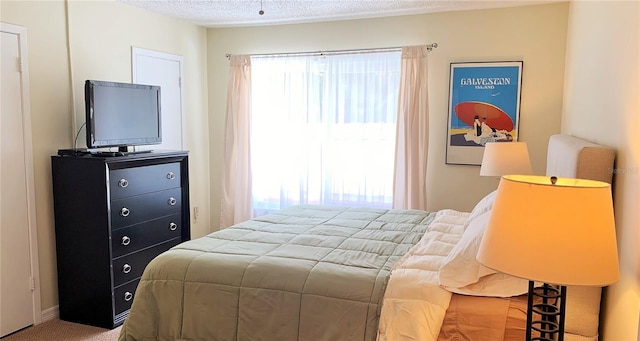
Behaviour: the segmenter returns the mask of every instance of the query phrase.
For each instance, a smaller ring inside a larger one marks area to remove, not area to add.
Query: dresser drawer
[[[133,299],[139,280],[134,281],[126,284],[116,288],[113,290],[114,310],[114,316],[121,314],[121,313],[130,309],[133,302]]]
[[[161,253],[180,243],[182,239],[176,238],[161,244],[118,258],[113,260],[113,270],[114,286],[116,287],[141,276],[147,264],[154,258]]]
[[[116,258],[129,253],[148,247],[166,240],[181,237],[182,223],[182,214],[176,214],[138,224],[129,226],[112,231],[112,257]]]
[[[111,222],[112,230],[118,228],[140,223],[160,217],[179,213],[182,211],[181,192],[181,187],[167,190],[115,200],[111,200]]]
[[[135,167],[131,168],[111,170],[109,173],[109,180],[110,196],[112,200],[167,189],[180,187],[181,182],[180,175],[180,163],[174,163]]]

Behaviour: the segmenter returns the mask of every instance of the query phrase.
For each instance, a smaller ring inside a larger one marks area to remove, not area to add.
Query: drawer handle
[[[128,185],[128,180],[127,180],[123,178],[118,181],[118,186],[122,188],[126,188]]]
[[[172,206],[176,205],[177,201],[174,197],[170,197],[167,202],[168,202],[168,204]]]
[[[127,301],[131,301],[132,297],[133,299],[133,295],[132,293],[127,291],[128,292],[125,292],[124,296],[124,300]]]
[[[122,272],[126,274],[130,273],[132,269],[131,265],[127,264],[124,264],[123,269],[122,267]]]
[[[175,231],[177,229],[178,225],[175,223],[171,222],[169,225],[169,230],[171,231]]]
[[[125,217],[129,216],[130,212],[130,210],[128,208],[124,207],[122,208],[121,208],[120,212],[120,216]]]
[[[129,245],[131,241],[130,237],[126,236],[123,236],[121,242],[121,244],[125,246]]]
[[[166,179],[173,180],[175,179],[175,173],[171,172],[169,172],[166,177],[168,178]]]

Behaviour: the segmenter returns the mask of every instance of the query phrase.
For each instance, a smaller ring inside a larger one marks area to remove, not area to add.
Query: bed
[[[157,257],[148,265],[136,290],[132,307],[120,333],[120,340],[248,340],[369,341],[487,339],[496,340],[523,340],[524,333],[526,281],[490,271],[475,261],[475,254],[495,193],[489,193],[470,213],[444,209],[436,212],[302,205],[253,219],[179,245]],[[569,136],[556,135],[549,140],[548,172],[565,177],[582,177],[611,182],[614,150]],[[569,287],[565,340],[597,340],[600,296],[601,288]]]

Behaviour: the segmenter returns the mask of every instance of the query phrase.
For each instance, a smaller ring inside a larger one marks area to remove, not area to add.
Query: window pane
[[[400,51],[347,55],[280,57],[261,57],[252,59],[252,97],[251,142],[252,184],[254,216],[297,204],[315,204],[390,207],[392,200],[393,173],[400,62]]]

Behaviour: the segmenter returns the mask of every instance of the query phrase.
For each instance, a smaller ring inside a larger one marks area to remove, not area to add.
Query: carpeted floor
[[[117,341],[121,327],[112,330],[106,329],[63,321],[55,319],[25,329],[5,337],[0,340],[5,341]]]

